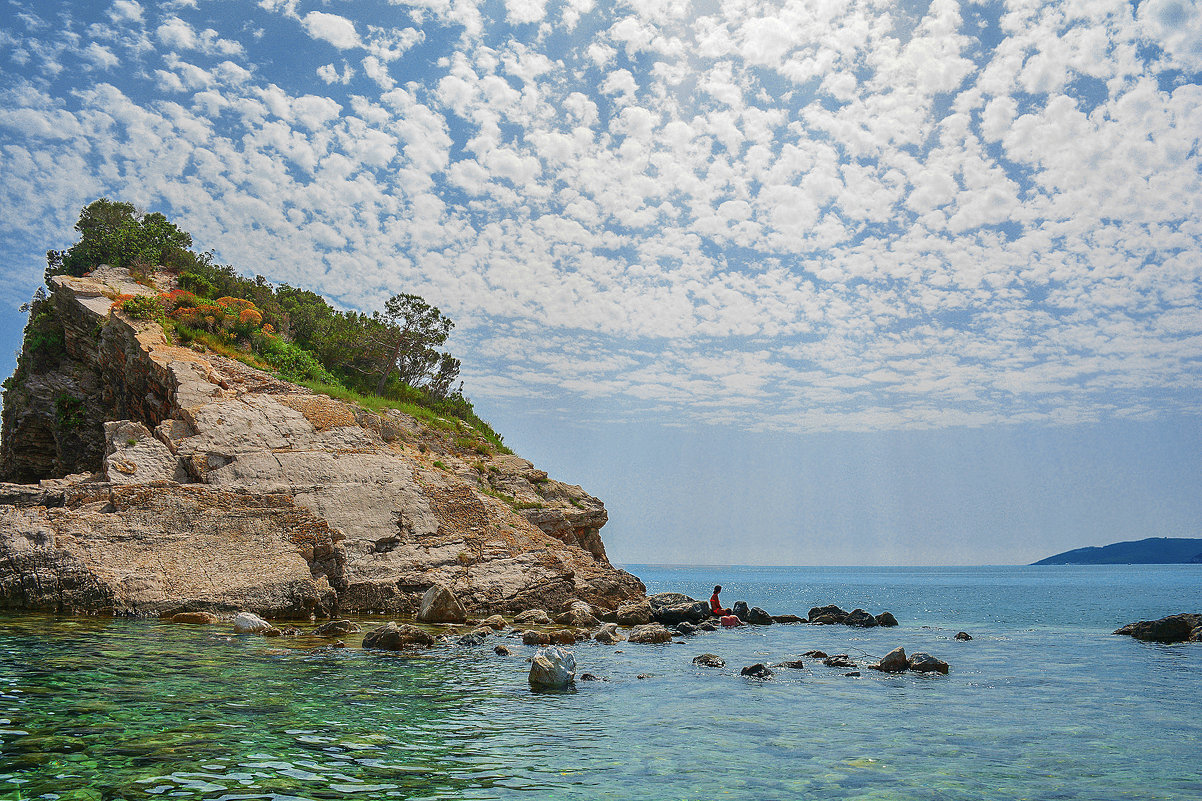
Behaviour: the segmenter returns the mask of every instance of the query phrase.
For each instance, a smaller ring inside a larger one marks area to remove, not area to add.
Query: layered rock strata
[[[225,357],[171,344],[158,324],[131,320],[111,308],[116,295],[160,291],[136,284],[126,272],[104,268],[85,278],[54,278],[52,306],[63,325],[63,353],[56,364],[6,385],[0,474],[13,483],[0,485],[0,607],[72,612],[154,615],[177,612],[250,610],[269,617],[379,612],[413,614],[424,592],[435,583],[451,589],[469,613],[568,608],[575,599],[609,610],[646,594],[639,579],[609,565],[599,533],[607,519],[604,505],[579,487],[553,480],[521,457],[491,453],[482,438],[462,421],[437,420],[433,425],[393,410],[378,414],[317,394]],[[51,399],[67,395],[79,402],[68,432]]]

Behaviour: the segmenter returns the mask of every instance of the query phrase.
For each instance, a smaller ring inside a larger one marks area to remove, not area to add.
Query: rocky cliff
[[[491,453],[462,421],[424,422],[395,410],[376,414],[289,383],[214,353],[172,345],[158,324],[129,319],[112,308],[118,295],[155,293],[170,286],[141,286],[127,272],[103,268],[84,278],[55,277],[46,313],[53,346],[30,356],[5,388],[0,454],[0,486],[0,608],[153,616],[178,611],[243,609],[277,617],[379,612],[410,614],[429,585],[449,586],[472,613],[562,608],[576,598],[604,608],[645,595],[641,581],[609,564],[598,532],[608,519],[603,504],[578,487],[556,481],[517,456]]]

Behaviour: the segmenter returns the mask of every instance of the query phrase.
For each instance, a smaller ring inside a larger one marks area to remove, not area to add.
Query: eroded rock
[[[436,642],[435,638],[429,633],[413,625],[390,622],[368,632],[363,639],[363,645],[364,649],[397,650],[405,650],[432,647]]]

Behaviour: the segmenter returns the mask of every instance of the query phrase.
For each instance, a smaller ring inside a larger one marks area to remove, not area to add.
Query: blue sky
[[[396,291],[420,293],[453,318],[468,393],[518,451],[606,499],[613,519],[605,538],[616,561],[842,564],[1022,562],[1071,547],[1153,535],[1194,536],[1202,529],[1202,474],[1198,464],[1202,263],[1202,12],[1196,2],[737,2],[524,0],[61,2],[4,2],[0,23],[0,247],[3,353],[19,346],[19,307],[39,284],[46,249],[68,245],[80,207],[104,195],[168,214],[224,263],[322,292],[342,306],[371,310]]]

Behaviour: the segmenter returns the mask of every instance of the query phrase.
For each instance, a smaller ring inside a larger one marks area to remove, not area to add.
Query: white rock
[[[529,675],[529,682],[532,688],[541,689],[560,689],[574,683],[576,665],[573,653],[553,646],[540,649],[532,660]]]
[[[272,628],[271,624],[254,614],[247,612],[240,612],[236,617],[234,621],[234,629],[235,633],[260,633]]]

